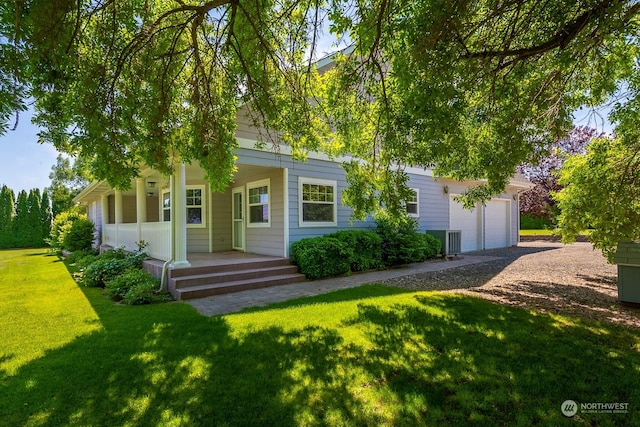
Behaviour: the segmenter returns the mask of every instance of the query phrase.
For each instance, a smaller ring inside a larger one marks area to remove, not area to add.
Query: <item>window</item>
[[[162,205],[161,207],[162,211],[162,220],[165,221],[170,221],[171,219],[171,202],[170,191],[168,190],[163,190],[162,193],[162,199],[161,197]]]
[[[186,191],[186,221],[188,226],[197,227],[202,227],[206,226],[206,221],[204,199],[204,186],[187,186]]]
[[[205,187],[202,185],[194,185],[190,186],[186,186],[186,222],[188,227],[192,228],[205,227],[206,223],[205,194]],[[162,191],[161,205],[162,213],[162,221],[171,221],[171,194],[169,189]]]
[[[299,177],[299,224],[301,227],[324,226],[337,226],[336,181]]]
[[[270,180],[267,179],[250,183],[247,184],[248,200],[248,227],[270,227]]]
[[[413,196],[405,201],[405,205],[407,214],[412,217],[419,217],[419,208],[418,189],[409,189],[413,194]]]

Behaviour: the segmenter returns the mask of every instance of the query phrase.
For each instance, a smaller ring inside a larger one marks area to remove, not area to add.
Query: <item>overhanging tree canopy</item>
[[[0,117],[5,127],[11,124],[9,113],[19,108],[26,96],[35,97],[43,139],[66,151],[90,158],[96,177],[108,179],[115,186],[127,186],[141,161],[168,174],[174,159],[201,162],[214,189],[226,187],[234,169],[235,119],[239,106],[248,105],[258,123],[274,132],[264,132],[265,142],[288,143],[300,159],[308,149],[321,149],[332,155],[349,153],[365,161],[345,165],[350,186],[343,196],[359,218],[382,203],[393,209],[406,194],[404,166],[436,167],[436,173],[460,179],[488,178],[487,185],[470,190],[469,195],[480,199],[501,191],[518,164],[536,157],[551,142],[571,127],[571,113],[581,105],[598,106],[615,94],[623,97],[611,113],[625,144],[637,144],[638,92],[638,3],[634,1],[522,1],[366,0],[361,2],[304,0],[191,1],[187,0],[121,0],[79,1],[18,0],[0,7],[3,58],[0,85]],[[324,24],[334,36],[347,35],[353,44],[352,54],[336,56],[336,67],[320,76],[312,66]]]

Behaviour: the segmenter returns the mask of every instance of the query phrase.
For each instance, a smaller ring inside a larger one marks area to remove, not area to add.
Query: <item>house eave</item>
[[[79,194],[74,197],[73,202],[77,204],[85,204],[95,199],[100,196],[111,188],[106,181],[94,181],[82,190]]]

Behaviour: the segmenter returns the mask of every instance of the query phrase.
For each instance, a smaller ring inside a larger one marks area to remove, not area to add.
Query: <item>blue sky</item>
[[[51,171],[51,167],[55,164],[58,153],[51,144],[39,144],[37,134],[39,129],[31,123],[31,112],[22,112],[19,117],[19,124],[15,131],[10,130],[0,137],[0,187],[5,184],[17,194],[21,190],[28,191],[33,188],[38,188],[42,191],[46,187],[50,185],[50,180],[48,176]],[[9,124],[11,128],[15,120],[14,116]]]

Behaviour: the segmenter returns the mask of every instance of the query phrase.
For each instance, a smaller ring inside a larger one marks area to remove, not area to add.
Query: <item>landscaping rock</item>
[[[401,277],[384,281],[385,284],[416,290],[443,290],[468,294],[504,304],[522,307],[540,312],[561,314],[591,320],[613,322],[640,329],[640,309],[622,304],[617,300],[617,266],[607,263],[599,250],[593,250],[591,243],[577,243],[568,245],[552,242],[525,242],[516,247],[475,252],[468,255],[488,255],[500,258],[493,261],[440,271]]]

